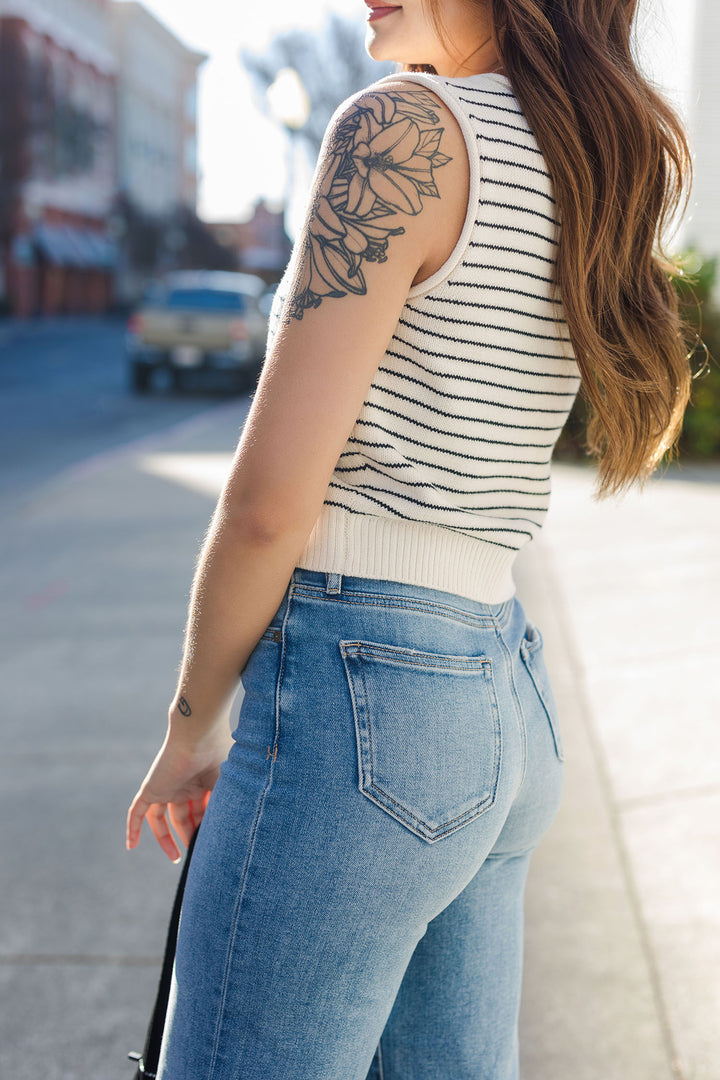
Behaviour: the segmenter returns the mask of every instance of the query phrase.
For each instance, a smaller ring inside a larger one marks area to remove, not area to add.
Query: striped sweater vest
[[[453,112],[465,137],[470,163],[470,189],[467,215],[456,247],[438,272],[411,288],[392,338],[333,473],[320,514],[297,563],[299,567],[367,578],[394,580],[446,591],[489,604],[503,603],[516,592],[511,567],[518,551],[539,532],[549,505],[551,454],[581,384],[560,301],[551,297],[559,233],[558,211],[545,161],[506,76],[488,72],[459,80],[414,72],[392,76],[432,89]],[[271,341],[292,268],[292,260],[275,298],[269,336]]]

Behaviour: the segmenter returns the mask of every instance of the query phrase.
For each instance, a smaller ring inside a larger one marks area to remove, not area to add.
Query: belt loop
[[[340,593],[342,588],[342,574],[336,573],[326,572],[326,593],[329,594],[335,595]]]

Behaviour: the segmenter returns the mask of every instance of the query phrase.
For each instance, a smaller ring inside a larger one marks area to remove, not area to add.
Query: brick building
[[[198,186],[197,144],[197,75],[206,55],[188,48],[141,4],[133,1],[111,4],[113,44],[118,66],[117,119],[118,189],[124,208],[124,226],[134,234],[121,237],[119,264],[116,273],[116,295],[121,303],[132,303],[142,292],[148,275],[159,264],[173,265],[177,246],[184,242],[179,224],[183,210],[195,212]],[[155,236],[143,267],[137,260],[137,243],[147,246],[151,236]]]
[[[141,210],[159,215],[167,213],[180,205],[196,208],[198,182],[196,138],[197,101],[197,73],[206,56],[185,46],[139,2],[112,3],[111,11],[114,47],[118,68],[118,185]]]
[[[106,223],[115,188],[114,112],[115,108],[115,65],[110,39],[106,0],[0,0],[0,293],[6,306],[19,315],[105,310],[111,294],[114,245],[107,235]]]
[[[143,214],[156,223],[160,234],[179,207],[194,212],[197,197],[196,104],[197,71],[205,56],[186,47],[139,3],[108,0],[0,0],[0,308],[20,316],[105,311],[123,290],[133,293],[122,222],[118,222],[117,197],[120,192],[142,224]]]

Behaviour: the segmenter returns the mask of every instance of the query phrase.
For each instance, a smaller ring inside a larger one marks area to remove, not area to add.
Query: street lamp
[[[296,165],[295,156],[298,150],[296,135],[306,124],[310,114],[311,104],[309,96],[297,71],[291,67],[285,67],[279,71],[275,79],[265,92],[271,117],[286,130],[287,140],[284,226],[286,234],[293,240],[298,230],[304,214],[305,196],[295,191],[296,183]]]
[[[266,95],[269,108],[273,119],[292,132],[297,131],[305,125],[309,117],[310,111],[310,99],[297,71],[291,67],[285,67],[280,70],[272,84],[267,88]]]

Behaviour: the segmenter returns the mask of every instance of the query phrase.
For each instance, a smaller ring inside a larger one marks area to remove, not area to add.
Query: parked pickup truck
[[[177,271],[169,274],[153,286],[128,322],[126,348],[131,388],[140,394],[150,389],[155,372],[162,369],[176,387],[181,385],[184,373],[192,369],[205,368],[223,369],[235,374],[244,385],[249,385],[256,378],[263,360],[267,331],[266,305],[259,303],[266,289],[262,280],[254,275],[221,271]]]

